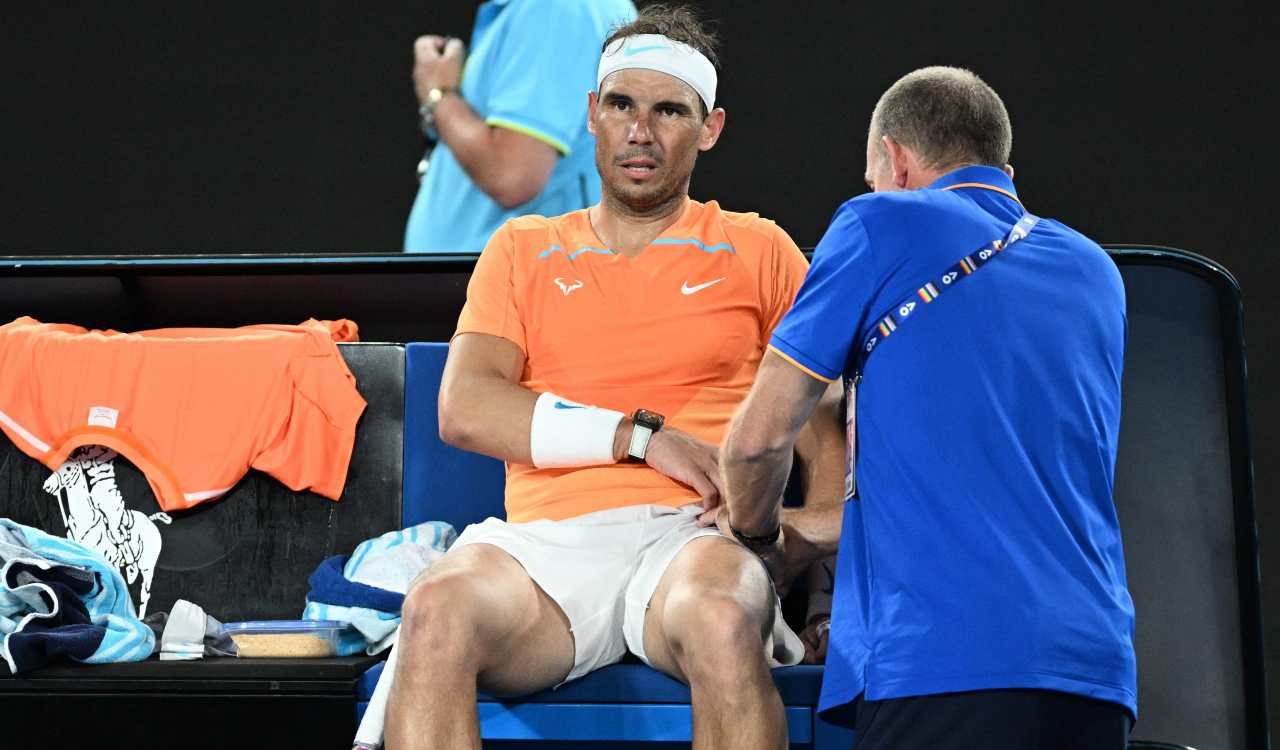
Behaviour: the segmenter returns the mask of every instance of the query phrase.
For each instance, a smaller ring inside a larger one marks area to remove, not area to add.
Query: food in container
[[[346,622],[327,620],[271,620],[228,623],[223,625],[222,632],[230,637],[236,645],[239,657],[272,657],[283,658],[332,656],[336,653],[341,632],[349,626]]]

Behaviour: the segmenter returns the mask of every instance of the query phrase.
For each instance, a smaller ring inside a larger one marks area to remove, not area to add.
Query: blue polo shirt
[[[479,6],[461,84],[461,94],[476,113],[490,125],[524,133],[553,147],[561,155],[542,192],[529,202],[507,210],[478,188],[445,143],[439,143],[431,154],[428,168],[411,211],[405,234],[406,252],[480,252],[496,229],[508,218],[529,214],[555,216],[596,203],[600,197],[600,183],[594,160],[594,140],[586,130],[588,92],[595,89],[595,77],[603,43],[614,26],[634,19],[636,12],[630,0],[491,0]]]
[[[1134,621],[1112,488],[1120,415],[1121,376],[1126,328],[1124,289],[1117,268],[1097,244],[1056,221],[1042,219],[1029,235],[927,304],[922,304],[868,356],[856,394],[856,497],[846,502],[821,708],[833,718],[862,692],[870,700],[983,689],[1024,688],[1052,689],[1122,704],[1136,715],[1136,669],[1132,638]],[[819,246],[797,301],[773,334],[771,348],[814,376],[828,381],[855,373],[857,356],[881,319],[962,258],[1005,236],[1024,213],[1011,180],[998,169],[978,166],[952,171],[924,190],[861,195],[840,207]]]

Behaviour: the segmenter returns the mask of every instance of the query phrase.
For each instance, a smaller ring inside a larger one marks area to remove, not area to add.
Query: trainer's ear
[[[900,190],[905,190],[916,167],[914,155],[911,151],[888,135],[884,135],[881,139],[890,167],[894,186]]]
[[[1009,164],[1004,164],[1003,170],[1010,179],[1014,179],[1014,169],[1013,165]]]
[[[716,144],[725,124],[726,114],[725,109],[717,107],[711,111],[703,121],[699,147],[700,151],[708,151]]]

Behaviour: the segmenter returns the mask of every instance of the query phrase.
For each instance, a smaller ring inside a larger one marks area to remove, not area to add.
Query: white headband
[[[607,76],[619,70],[628,69],[648,69],[671,75],[693,88],[710,112],[713,108],[717,83],[717,77],[714,66],[704,55],[690,46],[661,35],[634,35],[619,40],[606,49],[600,59],[597,75],[597,89]]]

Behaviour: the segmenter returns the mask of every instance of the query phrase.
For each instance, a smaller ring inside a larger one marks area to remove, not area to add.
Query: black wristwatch
[[[749,549],[754,550],[770,549],[776,544],[781,532],[781,524],[776,525],[772,532],[768,534],[755,536],[745,534],[734,528],[730,522],[729,526],[732,533],[737,540]]]
[[[627,451],[626,461],[644,463],[649,443],[653,435],[661,429],[665,420],[662,414],[638,408],[632,416],[633,428]]]

